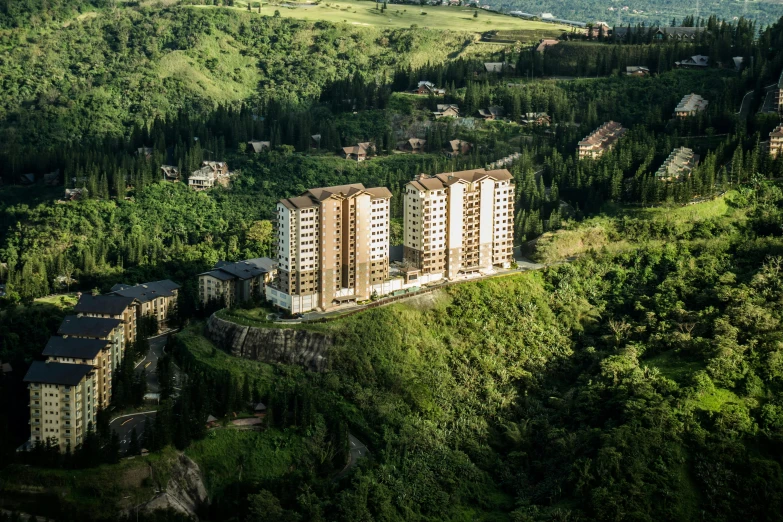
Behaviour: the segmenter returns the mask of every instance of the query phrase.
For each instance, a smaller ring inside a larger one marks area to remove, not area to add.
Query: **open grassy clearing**
[[[524,20],[505,15],[479,10],[478,17],[474,18],[475,9],[464,7],[403,5],[389,4],[385,13],[376,8],[375,2],[348,0],[314,4],[302,4],[296,7],[286,7],[280,4],[263,3],[260,10],[260,15],[273,16],[276,10],[280,12],[280,16],[314,21],[321,20],[337,23],[342,22],[354,25],[379,27],[392,29],[409,28],[413,25],[420,27],[441,30],[480,33],[492,30],[514,31],[514,35],[524,41],[532,41],[547,37],[559,36],[569,28],[552,24]],[[237,8],[247,10],[247,3],[237,1]],[[251,1],[253,12],[258,12],[257,2]],[[283,3],[288,6],[295,3]]]
[[[51,305],[63,309],[68,309],[74,307],[78,301],[77,292],[71,292],[66,294],[57,294],[41,298],[35,299],[35,304]]]

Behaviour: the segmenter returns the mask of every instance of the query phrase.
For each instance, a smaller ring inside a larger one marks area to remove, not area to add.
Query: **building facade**
[[[207,161],[203,161],[200,169],[195,171],[189,176],[188,181],[189,187],[198,191],[203,190],[207,190],[219,185],[225,187],[229,185],[231,175],[225,162]]]
[[[110,404],[112,388],[111,342],[97,339],[68,338],[53,336],[49,340],[42,354],[48,362],[54,362],[66,364],[78,364],[89,365],[94,368],[96,378],[94,388],[95,402],[98,409],[106,408]]]
[[[227,308],[249,299],[256,295],[265,296],[265,286],[274,279],[277,268],[277,262],[268,258],[255,258],[233,263],[219,262],[212,271],[206,272],[199,275],[199,294],[202,305],[206,305],[210,300],[219,299]]]
[[[111,287],[111,294],[133,298],[139,301],[137,320],[147,316],[154,316],[158,323],[159,332],[167,328],[170,315],[176,313],[179,285],[169,280],[162,280],[158,281],[134,285],[118,284]]]
[[[579,159],[594,158],[598,158],[613,147],[615,143],[628,131],[619,123],[611,121],[602,125],[592,133],[578,143],[578,155]]]
[[[34,361],[24,379],[28,386],[30,397],[30,424],[31,434],[30,441],[32,445],[44,443],[49,439],[59,446],[61,452],[75,449],[82,443],[90,425],[95,423],[97,411],[97,402],[94,395],[97,384],[96,372],[93,366],[88,364],[71,364]]]
[[[297,197],[281,200],[277,206],[278,274],[273,283],[266,288],[267,300],[294,313],[299,313],[314,309],[327,310],[343,304],[369,299],[373,294],[373,285],[382,283],[389,273],[389,204],[392,192],[385,188],[366,188],[361,184],[347,185],[312,189]]]
[[[694,168],[698,165],[699,159],[699,155],[689,148],[681,147],[673,150],[656,173],[656,179],[663,181],[675,181],[685,179],[690,176]]]
[[[419,279],[426,283],[442,277],[453,279],[473,273],[489,273],[496,267],[509,267],[513,260],[514,186],[511,173],[507,169],[487,171],[483,169],[438,174],[434,176],[421,175],[405,186],[403,255],[407,279]]]
[[[96,295],[82,294],[79,298],[74,310],[78,316],[106,318],[117,319],[121,321],[123,326],[125,346],[135,342],[137,337],[137,319],[141,304],[136,298],[113,295]]]
[[[770,140],[769,144],[769,148],[770,154],[773,159],[783,156],[783,125],[779,125],[769,134]]]
[[[94,339],[105,341],[110,345],[110,358],[111,370],[116,370],[122,361],[125,352],[124,335],[124,329],[121,321],[117,319],[91,317],[70,315],[65,317],[58,330],[57,334],[65,338]]]
[[[683,119],[692,116],[694,116],[707,109],[708,101],[699,95],[691,93],[683,97],[679,104],[675,107],[674,115],[678,118]]]

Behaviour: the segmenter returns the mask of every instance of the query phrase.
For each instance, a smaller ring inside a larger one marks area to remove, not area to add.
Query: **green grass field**
[[[369,26],[392,29],[409,28],[413,25],[423,28],[441,30],[480,33],[493,30],[514,31],[514,35],[527,41],[532,41],[547,37],[559,36],[569,28],[547,23],[524,20],[505,15],[479,10],[478,16],[474,18],[475,9],[466,7],[430,6],[422,6],[389,4],[385,13],[376,8],[375,2],[350,0],[346,1],[323,2],[311,7],[288,7],[264,2],[260,11],[260,15],[273,16],[276,10],[280,12],[280,16],[314,21],[321,20],[337,23],[341,22],[361,26]],[[247,10],[247,2],[237,2],[237,8]],[[253,12],[258,12],[258,7],[253,7]],[[253,6],[258,4],[254,1],[250,1]],[[293,3],[284,2],[289,6]]]

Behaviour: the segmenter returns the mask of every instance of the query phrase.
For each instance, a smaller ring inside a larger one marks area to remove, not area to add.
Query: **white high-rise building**
[[[442,278],[453,279],[476,272],[489,273],[496,267],[509,267],[513,260],[513,230],[515,187],[511,173],[507,169],[494,170],[477,169],[464,171],[438,174],[434,176],[421,175],[405,186],[404,262],[408,281],[417,279],[424,283]]]

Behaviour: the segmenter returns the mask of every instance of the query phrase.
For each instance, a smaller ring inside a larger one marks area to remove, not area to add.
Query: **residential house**
[[[441,278],[454,279],[471,274],[492,272],[495,267],[509,267],[513,259],[514,187],[512,174],[507,169],[497,170],[474,169],[464,171],[443,173],[432,176],[422,174],[405,186],[403,255],[407,278],[427,278],[431,281]]]
[[[559,40],[553,39],[541,39],[537,47],[536,48],[536,52],[541,53],[546,52],[547,48],[552,47],[559,44]]]
[[[709,57],[701,55],[696,55],[691,57],[684,60],[675,62],[675,66],[682,68],[701,69],[709,67]]]
[[[783,125],[778,125],[769,135],[770,138],[769,147],[770,154],[773,159],[783,156]]]
[[[140,302],[137,319],[151,315],[157,319],[159,330],[163,330],[167,327],[170,315],[176,313],[179,285],[167,279],[158,281],[134,285],[116,284],[111,289],[111,293],[125,297],[135,298]]]
[[[60,170],[59,169],[49,173],[45,173],[43,177],[45,185],[50,186],[56,186],[61,184]]]
[[[281,200],[277,205],[278,257],[278,275],[272,284],[266,286],[266,296],[270,302],[293,313],[300,313],[315,309],[326,310],[350,303],[367,300],[374,294],[384,294],[384,281],[389,278],[390,192],[387,188],[365,188],[361,183],[311,189],[300,196]]]
[[[95,399],[97,408],[102,409],[108,407],[111,399],[112,385],[112,357],[111,342],[107,340],[52,336],[48,341],[42,355],[47,358],[47,362],[54,362],[66,364],[83,364],[92,366],[96,371]]]
[[[70,315],[64,318],[56,334],[65,338],[96,339],[104,341],[110,344],[110,360],[111,370],[118,368],[124,357],[125,352],[124,329],[122,321],[118,319]]]
[[[121,320],[122,324],[125,345],[128,346],[137,340],[137,319],[140,313],[138,308],[142,305],[138,299],[111,294],[105,295],[99,295],[81,294],[77,303],[74,308],[74,312],[79,316],[108,318]]]
[[[219,262],[212,271],[199,274],[199,294],[202,305],[206,305],[210,300],[219,299],[227,307],[231,307],[240,302],[246,301],[256,295],[261,296],[265,295],[265,286],[273,280],[276,274],[277,262],[268,258],[255,258],[237,262]]]
[[[419,138],[411,138],[408,140],[403,142],[398,148],[403,151],[408,152],[415,153],[419,153],[423,152],[426,146],[427,140]]]
[[[605,152],[611,149],[614,145],[627,131],[620,123],[610,121],[602,125],[592,133],[578,143],[578,155],[579,159],[600,157]]]
[[[463,140],[455,139],[456,140],[451,140],[446,144],[445,153],[447,157],[451,158],[458,155],[463,155],[468,153],[473,148],[472,144],[468,142]]]
[[[705,110],[708,105],[708,101],[698,95],[692,93],[685,96],[676,107],[673,115],[681,119],[696,115],[697,113]]]
[[[180,175],[179,170],[177,167],[169,165],[162,165],[161,169],[164,181],[175,182],[180,179]]]
[[[742,70],[744,63],[744,57],[740,56],[739,56],[732,58],[732,62],[734,67],[735,72],[739,72]]]
[[[36,181],[35,176],[33,173],[25,173],[27,174],[23,174],[19,175],[18,180],[19,184],[24,185],[30,185],[35,184]]]
[[[252,140],[246,143],[250,146],[250,150],[255,153],[259,153],[265,151],[271,150],[271,141],[266,141]]]
[[[620,40],[628,37],[629,32],[639,37],[646,38],[649,34],[653,41],[683,41],[688,42],[696,40],[703,28],[693,27],[627,27],[616,27],[611,33]]]
[[[428,81],[419,81],[417,87],[414,91],[414,93],[421,95],[445,96],[446,90],[443,88],[438,88],[432,83]]]
[[[628,76],[646,77],[650,76],[650,72],[649,68],[642,66],[627,66],[625,74]]]
[[[515,70],[515,65],[513,64],[502,62],[485,62],[483,65],[487,73],[494,73],[499,74],[507,71],[512,72]]]
[[[436,108],[437,110],[433,112],[435,119],[438,119],[446,117],[452,117],[456,118],[459,117],[459,106],[455,104],[437,104]]]
[[[551,117],[547,113],[543,112],[532,112],[523,114],[521,121],[522,125],[551,126]]]
[[[142,156],[148,159],[152,157],[154,150],[152,147],[148,147],[145,146],[137,148],[136,153],[137,156]]]
[[[315,134],[310,136],[310,147],[313,149],[320,149],[321,139],[322,141],[322,135],[320,134]]]
[[[371,142],[363,142],[353,146],[347,147],[343,147],[342,151],[342,155],[345,159],[354,160],[358,162],[364,161],[374,154],[375,156],[375,145]]]
[[[693,150],[683,147],[674,149],[656,173],[656,179],[663,181],[677,181],[687,179],[698,164],[699,160],[699,155],[695,154]]]
[[[34,445],[45,443],[49,439],[57,445],[61,452],[73,451],[81,445],[90,427],[96,422],[97,408],[96,390],[98,390],[97,373],[93,365],[87,364],[69,364],[54,362],[33,361],[24,379],[28,386],[30,397],[30,443]]]
[[[87,196],[88,192],[86,188],[66,188],[65,191],[64,200],[69,201],[77,201],[82,199]]]
[[[230,178],[232,174],[228,169],[226,162],[207,161],[203,161],[200,169],[192,173],[188,179],[188,183],[189,187],[197,191],[210,189],[218,185],[225,187],[229,186]]]
[[[499,106],[493,106],[486,109],[479,109],[478,113],[483,119],[488,120],[494,120],[503,117],[504,113],[504,109]]]

